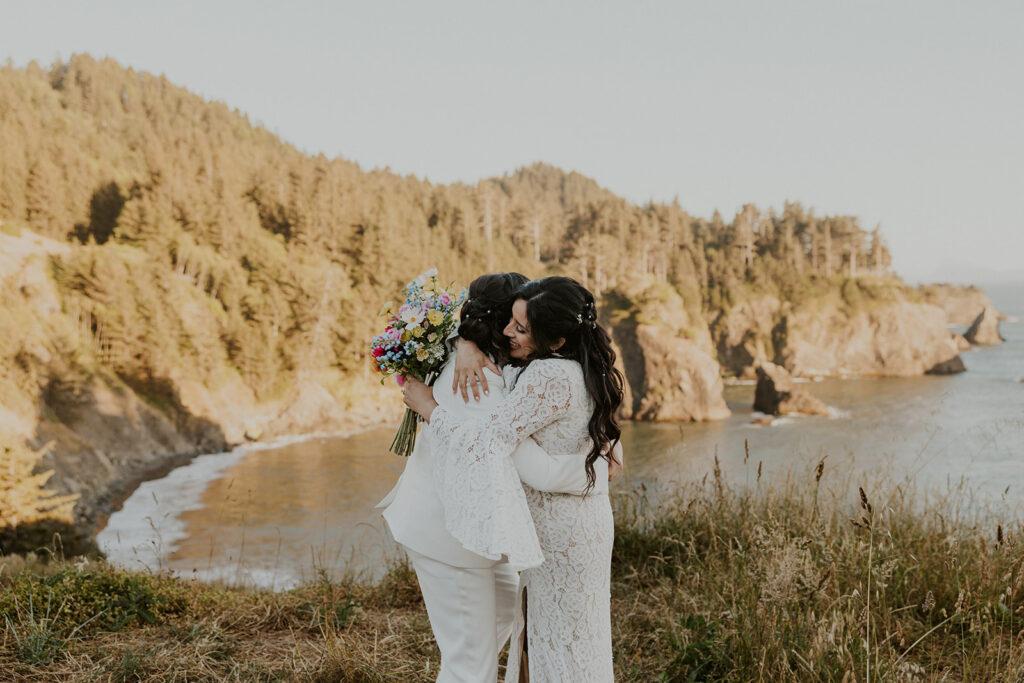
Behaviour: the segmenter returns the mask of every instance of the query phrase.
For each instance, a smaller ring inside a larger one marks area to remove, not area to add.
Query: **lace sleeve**
[[[488,558],[499,559],[505,555],[513,567],[520,569],[539,565],[543,558],[520,480],[511,457],[519,443],[538,430],[556,421],[571,406],[573,383],[565,360],[534,361],[524,372],[506,400],[484,419],[459,420],[442,408],[435,409],[430,424],[436,459],[434,478],[444,509],[446,526],[449,532],[469,550]]]

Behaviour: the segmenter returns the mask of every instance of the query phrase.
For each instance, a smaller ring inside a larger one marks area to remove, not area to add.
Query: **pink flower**
[[[395,376],[396,383],[397,383],[399,387],[404,387],[405,379],[403,375],[397,374]]]

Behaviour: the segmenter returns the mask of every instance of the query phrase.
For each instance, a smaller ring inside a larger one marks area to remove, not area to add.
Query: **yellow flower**
[[[436,310],[431,310],[427,313],[427,317],[430,323],[431,324],[436,326],[443,322],[445,316],[443,312]]]
[[[400,341],[404,343],[408,341],[412,338],[409,329],[404,329],[401,334]]]
[[[416,354],[417,360],[422,361],[426,359],[429,355],[429,351],[425,347],[421,347],[417,349]]]
[[[379,316],[391,316],[393,309],[393,303],[391,300],[384,304],[384,305],[380,311]]]
[[[408,328],[413,338],[418,338],[422,337],[425,331],[420,325]]]
[[[438,338],[437,334],[432,332],[432,333],[428,334],[427,338],[429,342],[435,342]]]

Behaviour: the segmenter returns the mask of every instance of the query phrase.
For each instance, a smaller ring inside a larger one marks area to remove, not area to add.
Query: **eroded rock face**
[[[850,315],[843,309],[833,306],[787,314],[775,332],[779,347],[775,362],[784,366],[795,376],[911,376],[920,375],[958,356],[958,349],[947,329],[945,312],[937,306],[900,300]]]
[[[370,381],[359,387],[358,400],[350,406],[338,400],[321,384],[313,380],[298,382],[277,401],[259,403],[240,379],[228,378],[215,389],[181,378],[140,380],[109,378],[106,382],[94,378],[81,388],[56,380],[44,391],[43,400],[53,418],[38,421],[29,440],[35,447],[50,442],[51,447],[40,463],[41,468],[55,470],[49,487],[60,493],[80,494],[74,513],[79,520],[90,526],[103,519],[140,481],[161,475],[199,453],[220,452],[247,440],[318,431],[346,431],[401,415],[400,395],[391,388]]]
[[[992,306],[990,299],[982,289],[974,286],[960,286],[945,284],[923,285],[920,289],[925,302],[938,306],[944,310],[947,318],[947,324],[954,325],[969,325],[976,319],[978,312]]]
[[[841,301],[824,297],[796,308],[769,295],[756,295],[719,314],[710,324],[719,360],[727,372],[742,377],[754,377],[757,365],[769,362],[785,366],[794,376],[912,376],[927,373],[953,373],[963,365],[954,358],[969,344],[949,334],[944,308],[911,300],[894,288],[889,300],[853,311]]]
[[[1000,313],[991,306],[987,306],[976,317],[964,336],[969,343],[977,345],[995,345],[1004,341],[999,332],[999,325]]]
[[[955,344],[958,350],[961,351],[969,350],[971,346],[970,342],[962,335],[958,334],[953,334],[952,337]]]
[[[718,358],[724,369],[737,376],[752,378],[758,364],[771,360],[774,356],[771,333],[778,320],[781,303],[775,296],[766,295],[753,298],[739,303],[726,312],[719,314],[712,324],[713,336],[716,342]]]
[[[827,405],[806,391],[795,386],[791,376],[783,367],[767,362],[759,365],[756,370],[757,382],[755,393],[754,409],[771,415],[782,415],[796,413],[812,415],[830,415]]]
[[[615,340],[622,352],[622,360],[632,400],[632,418],[655,421],[699,421],[724,419],[731,414],[723,398],[724,387],[718,363],[702,349],[697,341],[678,337],[669,330],[659,325],[635,324],[619,324],[614,327]]]

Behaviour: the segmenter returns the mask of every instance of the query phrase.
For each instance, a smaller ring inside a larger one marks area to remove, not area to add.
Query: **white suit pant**
[[[510,636],[519,577],[505,562],[488,568],[459,568],[427,557],[406,548],[419,582],[431,626],[441,654],[441,663],[437,683],[496,683],[498,670],[498,653]]]

